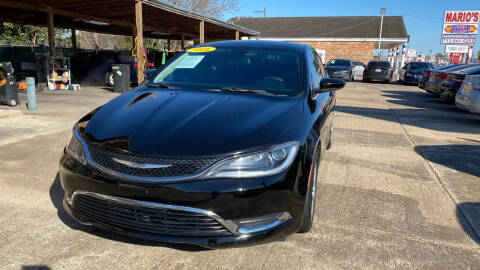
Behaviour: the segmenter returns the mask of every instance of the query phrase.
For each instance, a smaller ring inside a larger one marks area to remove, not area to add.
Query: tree
[[[441,58],[446,57],[441,53],[437,53],[435,56],[438,58]]]
[[[48,37],[47,28],[43,27],[28,25],[24,25],[8,23],[3,23],[0,29],[0,44],[23,45],[31,45],[36,46],[42,43],[48,44]],[[55,44],[60,47],[71,47],[71,38],[70,31],[65,29],[61,29],[55,28]]]
[[[221,18],[228,13],[232,13],[237,10],[238,10],[238,6],[239,0],[166,0],[170,4],[176,5],[196,12],[206,16]]]

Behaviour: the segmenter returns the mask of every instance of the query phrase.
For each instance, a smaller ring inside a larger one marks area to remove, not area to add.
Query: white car
[[[364,63],[360,62],[354,62],[356,61],[352,62],[352,66],[353,76],[354,79],[363,79],[363,73],[366,65]]]
[[[480,75],[467,75],[464,80],[459,90],[457,91],[455,99],[455,103],[458,108],[468,111],[472,113],[480,113]]]

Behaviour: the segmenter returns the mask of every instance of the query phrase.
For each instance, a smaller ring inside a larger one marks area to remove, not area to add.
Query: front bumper
[[[60,162],[60,177],[62,186],[65,191],[64,207],[70,215],[80,222],[135,237],[153,240],[180,243],[189,243],[214,248],[240,244],[249,244],[273,241],[298,231],[301,224],[305,200],[305,184],[306,178],[302,172],[299,154],[289,169],[281,174],[257,179],[211,179],[193,180],[165,183],[152,183],[128,182],[103,173],[88,164],[84,165],[73,159],[67,155],[63,155]],[[151,233],[100,222],[90,219],[72,206],[70,197],[79,192],[87,192],[132,201],[191,208],[208,211],[223,220],[222,224],[230,231],[231,235],[189,236]],[[240,222],[254,218],[271,215],[276,213],[281,213],[281,218],[258,226],[242,227]]]

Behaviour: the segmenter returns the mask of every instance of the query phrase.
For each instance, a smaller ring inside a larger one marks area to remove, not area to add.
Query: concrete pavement
[[[270,269],[350,269],[354,268],[371,269],[399,268],[404,269],[480,269],[479,233],[480,229],[480,159],[480,116],[464,113],[425,94],[418,87],[383,84],[367,84],[354,82],[339,91],[335,116],[335,145],[323,158],[317,196],[317,210],[312,233],[291,235],[285,240],[257,246],[216,250],[206,250],[190,246],[165,244],[132,239],[78,224],[66,215],[61,206],[62,191],[57,176],[58,162],[62,149],[69,138],[71,125],[82,115],[116,95],[100,89],[88,89],[83,92],[39,95],[39,111],[35,113],[24,111],[22,115],[0,119],[0,186],[0,269],[19,269],[23,267],[40,266],[52,269]]]

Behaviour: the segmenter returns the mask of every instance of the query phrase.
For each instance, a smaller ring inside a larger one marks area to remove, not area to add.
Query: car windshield
[[[264,94],[286,96],[297,96],[302,90],[301,69],[301,57],[300,53],[284,50],[237,47],[222,47],[217,48],[213,47],[198,47],[187,50],[163,68],[150,83],[154,84],[166,84],[173,87],[212,90],[234,90]]]
[[[433,67],[430,63],[418,62],[414,62],[410,64],[410,69],[426,69],[433,68]]]
[[[352,65],[355,66],[362,66],[363,68],[364,64],[361,62],[353,62]]]
[[[328,62],[327,66],[351,66],[351,62],[348,60],[343,60],[333,59]]]

